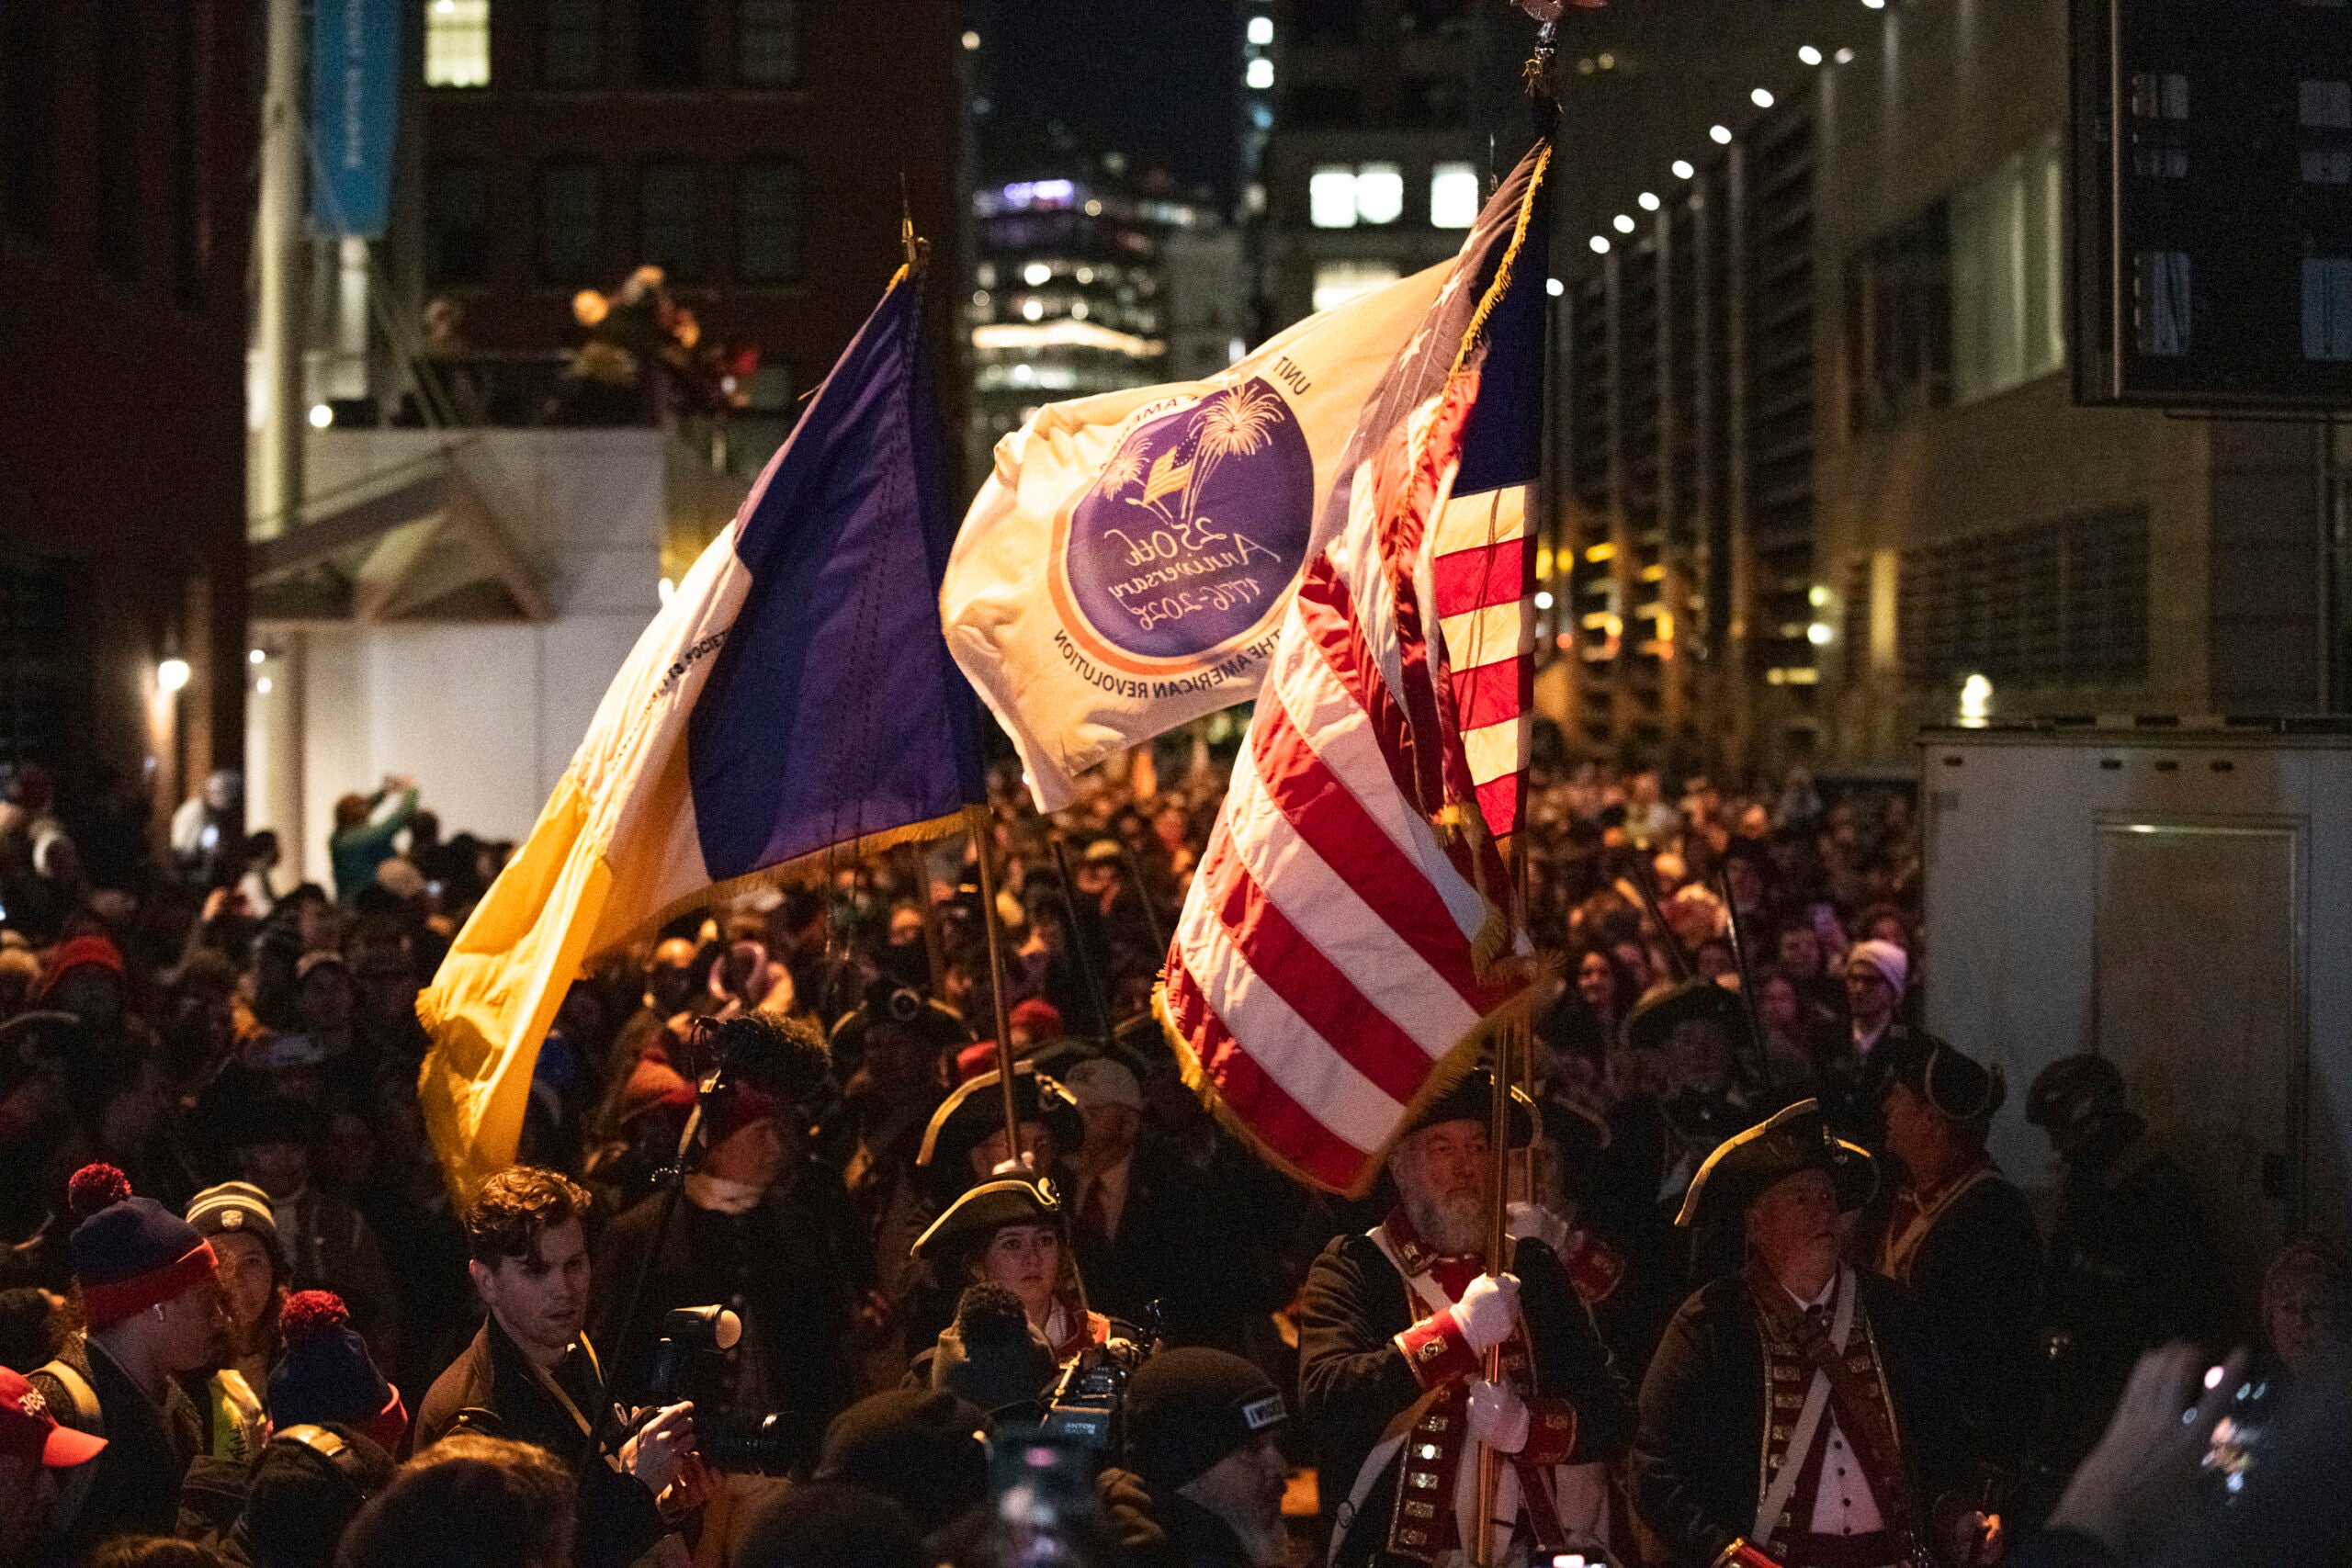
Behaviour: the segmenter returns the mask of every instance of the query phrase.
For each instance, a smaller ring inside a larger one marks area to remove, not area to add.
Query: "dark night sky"
[[[1034,123],[1057,118],[1078,132],[1146,160],[1162,162],[1183,181],[1210,186],[1229,202],[1237,180],[1239,54],[1233,0],[999,0],[989,54],[995,80],[994,112],[1012,122]]]

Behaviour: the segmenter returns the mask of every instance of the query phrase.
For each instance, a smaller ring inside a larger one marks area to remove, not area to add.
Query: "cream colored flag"
[[[1322,544],[1315,525],[1364,401],[1422,324],[1451,264],[1387,285],[1300,321],[1215,377],[1049,404],[997,446],[993,470],[967,513],[944,578],[939,605],[951,654],[1014,741],[1039,808],[1055,811],[1074,799],[1076,775],[1118,750],[1255,695],[1296,574]]]

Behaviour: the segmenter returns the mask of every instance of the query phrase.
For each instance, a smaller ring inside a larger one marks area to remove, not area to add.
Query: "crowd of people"
[[[2347,1296],[2344,1261],[2324,1239],[2298,1237],[2254,1285],[2225,1277],[2182,1167],[2151,1140],[2111,1063],[2066,1057],[2023,1095],[2064,1174],[2040,1206],[1985,1152],[2009,1089],[1999,1070],[1923,1032],[1917,828],[1906,791],[1787,779],[1764,789],[1587,765],[1537,771],[1520,841],[1531,926],[1561,977],[1535,1018],[1505,1150],[1489,1147],[1491,1081],[1475,1074],[1419,1106],[1366,1198],[1336,1200],[1289,1182],[1201,1103],[1151,1013],[1152,985],[1222,793],[1222,772],[1199,746],[1165,784],[1143,753],[1049,819],[993,781],[1008,1092],[975,848],[958,838],[732,897],[597,960],[564,998],[537,1058],[517,1163],[455,1199],[419,1122],[417,994],[513,846],[443,832],[406,779],[338,803],[323,885],[289,883],[273,834],[248,830],[235,775],[210,777],[150,853],[135,793],[101,780],[80,803],[24,765],[0,795],[0,1564],[848,1564],[1442,1562],[1486,1549],[1494,1561],[1849,1567],[2138,1562],[2223,1516],[2222,1562],[2260,1511],[2235,1495],[2345,1457],[2292,1394],[2332,1386]],[[1488,1176],[1499,1157],[1511,1188],[1508,1256],[1487,1264]],[[2221,1454],[2267,1430],[2207,1512],[2189,1509]]]

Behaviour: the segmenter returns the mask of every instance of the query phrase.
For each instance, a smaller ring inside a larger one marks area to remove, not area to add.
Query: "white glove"
[[[1507,1208],[1507,1235],[1513,1239],[1530,1239],[1540,1242],[1557,1256],[1566,1257],[1570,1232],[1566,1222],[1548,1209],[1532,1202],[1513,1201]]]
[[[1468,1430],[1475,1441],[1503,1454],[1517,1454],[1525,1448],[1531,1430],[1531,1413],[1520,1396],[1508,1386],[1482,1381],[1472,1385],[1466,1412]]]
[[[1452,1310],[1455,1324],[1474,1351],[1481,1355],[1510,1336],[1516,1321],[1520,1281],[1510,1274],[1495,1277],[1481,1275],[1472,1280]]]

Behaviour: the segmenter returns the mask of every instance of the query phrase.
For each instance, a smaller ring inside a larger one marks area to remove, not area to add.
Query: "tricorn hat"
[[[1789,1176],[1815,1168],[1826,1172],[1836,1182],[1841,1212],[1860,1208],[1877,1188],[1873,1160],[1866,1150],[1835,1135],[1816,1101],[1808,1098],[1723,1142],[1712,1152],[1692,1179],[1676,1224],[1689,1228],[1710,1217],[1737,1215],[1773,1184]]]
[[[984,1240],[997,1230],[1011,1224],[1059,1224],[1060,1206],[1049,1185],[1009,1178],[983,1182],[958,1197],[915,1241],[911,1256],[930,1260]]]
[[[1988,1122],[2005,1103],[2007,1091],[2006,1077],[1999,1066],[1985,1066],[1945,1042],[1930,1035],[1912,1034],[1895,1044],[1889,1087],[1900,1083],[1947,1121],[1963,1123]]]
[[[1723,1029],[1736,1051],[1746,1037],[1747,1026],[1745,1006],[1738,993],[1702,976],[1693,976],[1651,993],[1637,1003],[1626,1017],[1622,1027],[1624,1043],[1636,1049],[1664,1049],[1679,1025],[1692,1021],[1712,1023]]]
[[[1004,1128],[1000,1074],[994,1070],[975,1076],[959,1086],[935,1111],[927,1127],[917,1157],[938,1201],[945,1204],[975,1183],[969,1163],[970,1151]],[[1083,1137],[1083,1122],[1075,1100],[1059,1081],[1023,1063],[1015,1065],[1013,1092],[1016,1112],[1022,1122],[1042,1122],[1048,1129],[1058,1151],[1075,1151]]]
[[[2041,1070],[2029,1089],[2026,1114],[2028,1122],[2055,1133],[2079,1131],[2126,1112],[2126,1089],[2121,1074],[2111,1060],[2088,1053],[2059,1058]]]
[[[1425,1104],[1400,1133],[1401,1137],[1442,1122],[1466,1120],[1490,1125],[1495,1080],[1491,1070],[1482,1066],[1460,1077],[1443,1092]],[[1522,1088],[1512,1086],[1509,1141],[1511,1147],[1526,1146],[1541,1135],[1540,1117],[1532,1100]]]

